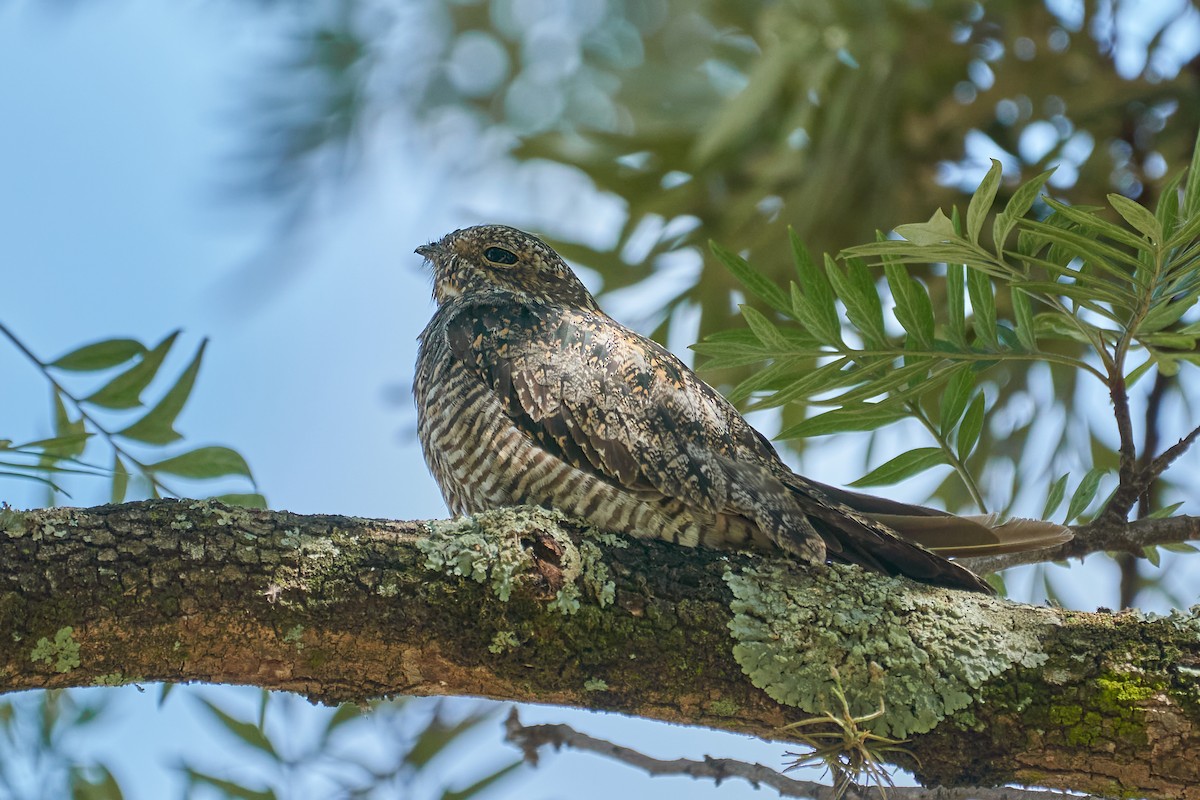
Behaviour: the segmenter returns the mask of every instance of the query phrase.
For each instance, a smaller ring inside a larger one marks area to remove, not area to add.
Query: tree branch
[[[293,691],[323,702],[355,701],[388,694],[477,696],[593,708],[788,740],[787,725],[833,709],[831,669],[835,667],[854,716],[887,711],[870,725],[880,735],[910,740],[887,757],[928,785],[969,786],[1017,782],[1105,794],[1200,800],[1200,722],[1194,677],[1200,666],[1200,618],[1185,614],[1150,620],[1134,614],[1089,614],[1031,607],[838,567],[811,570],[777,559],[587,533],[578,524],[539,509],[507,509],[456,522],[397,522],[238,509],[201,501],[150,501],[116,506],[0,513],[0,690],[191,680],[243,684]]]
[[[668,761],[647,756],[639,751],[582,733],[565,724],[522,725],[515,706],[505,722],[506,739],[521,748],[527,761],[535,766],[539,762],[538,749],[548,745],[558,749],[565,747],[593,753],[628,764],[653,776],[678,775],[711,780],[718,785],[728,778],[744,779],[755,787],[768,786],[786,797],[809,798],[813,800],[980,800],[1062,800],[1063,794],[1056,792],[1022,790],[1009,787],[987,788],[975,787],[953,788],[888,787],[885,794],[873,788],[848,789],[844,794],[830,786],[811,781],[793,779],[768,766],[731,759],[706,757],[701,761],[682,758]],[[1100,800],[1091,795],[1072,795],[1078,800]]]
[[[1143,557],[1145,547],[1200,540],[1200,516],[1179,516],[1159,519],[1146,518],[1123,524],[1103,523],[1098,519],[1096,523],[1074,527],[1075,537],[1064,544],[1049,548],[1001,555],[959,559],[959,563],[981,574],[985,574],[1016,566],[1080,558],[1098,552],[1123,552]]]

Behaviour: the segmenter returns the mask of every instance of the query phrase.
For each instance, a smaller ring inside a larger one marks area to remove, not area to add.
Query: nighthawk
[[[414,390],[418,412],[418,431],[426,460],[452,513],[463,514],[528,503],[560,510],[602,529],[698,546],[778,550],[811,564],[834,560],[942,586],[989,592],[984,580],[945,557],[1032,549],[1064,541],[1071,534],[1055,524],[1021,520],[994,527],[988,518],[967,518],[823,485],[790,471],[767,439],[748,424],[736,409],[669,351],[611,319],[557,253],[533,235],[506,226],[486,225],[459,230],[415,250],[432,265],[437,312],[421,334]]]

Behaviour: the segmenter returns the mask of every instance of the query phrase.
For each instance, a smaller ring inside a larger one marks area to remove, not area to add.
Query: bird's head
[[[504,294],[528,302],[544,302],[599,311],[596,301],[559,255],[538,238],[517,229],[501,225],[482,225],[454,231],[438,241],[416,248],[416,252],[432,265],[434,276],[433,294],[439,306],[457,297],[478,298]]]

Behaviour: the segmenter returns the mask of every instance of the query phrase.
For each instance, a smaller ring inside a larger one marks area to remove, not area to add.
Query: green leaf
[[[140,395],[155,377],[165,357],[179,334],[179,330],[170,334],[150,351],[146,352],[138,363],[118,375],[102,387],[84,399],[84,402],[110,409],[124,409],[135,408],[141,404]]]
[[[235,798],[239,800],[277,800],[277,794],[269,788],[265,790],[255,790],[232,781],[204,773],[187,766],[184,770],[188,778],[189,785],[201,784],[217,789],[224,797]]]
[[[1196,142],[1194,144],[1192,159],[1188,168],[1184,191],[1183,216],[1190,219],[1200,217],[1200,133],[1198,133]]]
[[[774,392],[753,405],[751,409],[771,408],[780,406],[792,401],[836,388],[842,385],[847,378],[844,368],[849,359],[842,357],[809,371],[799,372],[794,362],[787,365],[786,369],[781,369],[773,375],[775,382],[768,388],[776,388]],[[743,391],[749,380],[734,389],[729,396],[731,400],[742,399],[749,394]],[[776,363],[768,371],[783,366]]]
[[[1145,248],[1145,241],[1127,230],[1102,218],[1095,210],[1080,206],[1072,206],[1046,197],[1045,202],[1058,214],[1078,226],[1078,231],[1070,231],[1064,228],[1058,228],[1059,234],[1068,234],[1080,244],[1087,243],[1089,239],[1096,245],[1097,251],[1117,260],[1136,265],[1136,259],[1109,245],[1094,241],[1102,236],[1136,249]],[[1030,220],[1024,220],[1021,226],[1033,229],[1042,228],[1041,224]]]
[[[1145,235],[1153,245],[1163,242],[1163,233],[1161,225],[1156,217],[1147,209],[1136,202],[1119,194],[1109,193],[1108,199],[1113,208],[1122,216],[1129,225]]]
[[[1188,351],[1195,350],[1197,336],[1165,332],[1148,334],[1138,337],[1139,341],[1157,346]]]
[[[1020,343],[1026,351],[1033,352],[1037,351],[1036,333],[1034,325],[1031,304],[1028,293],[1014,286],[1011,290],[1011,299],[1014,313],[1015,331]]]
[[[54,446],[48,443],[41,448],[44,454],[52,458],[74,458],[82,454],[86,447],[87,440],[90,435],[87,430],[82,415],[77,419],[72,420],[67,410],[60,392],[55,390],[53,394],[54,400],[54,426],[57,442]]]
[[[1041,518],[1045,520],[1049,520],[1054,512],[1058,509],[1064,499],[1066,484],[1070,474],[1069,472],[1064,474],[1054,481],[1050,488]]]
[[[834,291],[827,273],[833,267],[833,260],[826,254],[824,271],[817,267],[793,228],[789,227],[789,237],[792,248],[794,265],[797,271],[804,294],[812,311],[814,321],[809,327],[821,338],[831,343],[840,342],[841,322],[836,309]]]
[[[975,383],[973,370],[970,364],[966,364],[953,369],[952,373],[941,395],[940,408],[939,432],[946,437],[957,423],[966,408],[970,395]]]
[[[938,244],[955,240],[959,238],[956,233],[952,221],[938,208],[928,222],[899,225],[894,229],[897,234],[916,245],[923,246]]]
[[[32,470],[37,468],[32,466],[19,465],[19,471],[9,470],[0,468],[0,476],[19,478],[29,480],[43,484],[56,491],[69,495],[57,484],[51,480],[30,472],[25,472],[26,469]]]
[[[1160,559],[1157,547],[1153,545],[1149,545],[1144,547],[1143,548],[1143,555],[1153,566],[1157,568],[1161,566]]]
[[[496,771],[459,790],[445,790],[442,795],[442,800],[466,800],[486,790],[493,784],[510,774],[524,763],[524,759],[518,759]]]
[[[781,333],[776,325],[760,312],[748,305],[741,305],[740,310],[750,328],[766,349],[774,353],[782,354],[791,349],[788,341]]]
[[[968,457],[975,446],[981,433],[984,420],[985,401],[983,393],[978,393],[971,402],[964,416],[956,438],[956,451],[960,460],[964,460]]]
[[[1171,505],[1157,509],[1146,516],[1145,519],[1159,519],[1168,518],[1183,505],[1185,501],[1180,501]],[[1167,545],[1162,546],[1167,547]]]
[[[322,741],[327,742],[337,730],[347,723],[367,718],[367,714],[356,703],[341,703],[329,718],[322,734]]]
[[[1048,337],[1065,339],[1093,345],[1093,341],[1084,330],[1093,328],[1068,314],[1062,314],[1058,312],[1045,312],[1034,315],[1034,324],[1035,332],[1038,337]]]
[[[119,454],[114,453],[114,459],[112,483],[111,502],[115,504],[123,503],[125,501],[129,479],[129,473],[124,463]]]
[[[795,374],[804,374],[808,376],[820,371],[820,368],[812,373],[802,373],[798,368],[803,359],[785,358],[776,361],[764,369],[758,370],[729,391],[728,398],[731,402],[740,402],[746,399],[756,392],[761,391],[775,389],[794,379]]]
[[[991,349],[998,349],[995,298],[990,280],[987,275],[979,270],[968,268],[967,275],[968,290],[972,306],[974,328],[978,337]]]
[[[774,438],[778,440],[811,437],[843,432],[873,430],[909,416],[901,404],[865,403],[848,407],[835,409],[806,419],[796,424],[785,428]]]
[[[434,718],[420,734],[405,757],[405,762],[419,769],[423,767],[443,751],[462,734],[466,733],[488,719],[492,714],[479,714],[468,716],[449,726],[438,717]]]
[[[72,800],[122,800],[123,795],[118,782],[107,767],[102,764],[97,764],[89,769],[99,772],[97,776],[93,777],[80,766],[72,766],[70,770],[71,792]]]
[[[965,306],[964,298],[965,292],[965,279],[964,275],[965,265],[959,264],[948,264],[946,275],[947,288],[948,320],[947,337],[961,349],[966,349]]]
[[[991,159],[992,164],[969,203],[967,213],[967,236],[972,243],[978,244],[981,230],[985,219],[993,204],[1001,178],[1002,168],[1001,163],[995,159]]]
[[[692,150],[693,163],[706,166],[712,159],[744,139],[759,125],[759,121],[780,103],[780,92],[793,80],[797,59],[807,53],[780,42],[766,48],[755,61],[744,88],[731,98],[720,105],[696,138]]]
[[[1094,499],[1098,490],[1101,479],[1108,471],[1100,468],[1092,468],[1086,474],[1071,499],[1068,505],[1067,515],[1064,524],[1070,524],[1078,518]]]
[[[214,496],[212,499],[232,506],[266,509],[267,505],[265,498],[262,494],[252,493],[231,493]]]
[[[173,428],[174,422],[187,400],[193,387],[207,343],[206,339],[200,345],[193,359],[176,382],[150,411],[140,419],[116,434],[121,436],[150,444],[167,444],[183,437]]]
[[[141,343],[131,339],[110,339],[81,347],[62,356],[52,362],[48,366],[71,371],[94,371],[110,368],[126,362],[135,357],[145,353],[146,349]]]
[[[263,730],[254,724],[236,719],[213,703],[202,697],[197,697],[218,722],[227,730],[245,743],[269,756],[276,761],[280,760],[278,753]]]
[[[788,296],[775,284],[765,277],[740,256],[723,248],[714,242],[709,241],[710,249],[714,254],[749,292],[760,299],[779,312],[790,315],[791,307]]]
[[[844,347],[840,332],[840,326],[828,327],[827,319],[804,294],[800,286],[793,281],[790,286],[792,306],[792,316],[806,329],[821,341],[837,347]]]
[[[1179,220],[1180,184],[1184,172],[1180,172],[1173,177],[1162,189],[1159,195],[1155,211],[1155,217],[1158,221],[1164,234],[1168,239],[1173,233]]]
[[[192,479],[205,479],[231,475],[251,476],[250,469],[242,456],[232,449],[216,446],[209,446],[190,451],[146,466],[150,471],[162,472]]]
[[[895,303],[894,314],[901,325],[916,341],[922,349],[931,349],[933,340],[935,327],[935,322],[932,305],[927,291],[923,284],[909,276],[905,269],[894,263],[885,263],[885,274]]]
[[[914,449],[899,455],[850,484],[852,486],[873,486],[893,484],[936,466],[945,465],[945,453],[939,448],[928,447]]]
[[[828,273],[835,290],[847,309],[847,317],[869,346],[879,348],[885,347],[886,337],[882,312],[882,305],[875,282],[866,266],[858,259],[850,259],[845,272],[834,267]]]
[[[998,256],[1002,252],[1004,244],[1018,220],[1025,216],[1042,190],[1043,186],[1054,171],[1050,170],[1042,173],[1019,187],[1010,199],[1005,208],[996,218],[993,228],[993,238]]]

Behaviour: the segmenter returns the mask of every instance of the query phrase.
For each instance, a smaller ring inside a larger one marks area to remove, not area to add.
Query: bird
[[[932,585],[991,593],[988,582],[948,557],[1020,551],[1058,544],[1070,538],[1068,529],[1050,522],[962,516],[829,486],[797,474],[786,465],[771,442],[744,419],[734,406],[667,349],[610,318],[566,262],[541,239],[512,227],[490,224],[459,229],[415,250],[432,269],[435,312],[420,336],[413,388],[422,452],[452,514],[467,515],[503,507],[533,505],[556,509],[601,530],[670,541],[682,545],[773,552],[807,564],[846,563]]]

